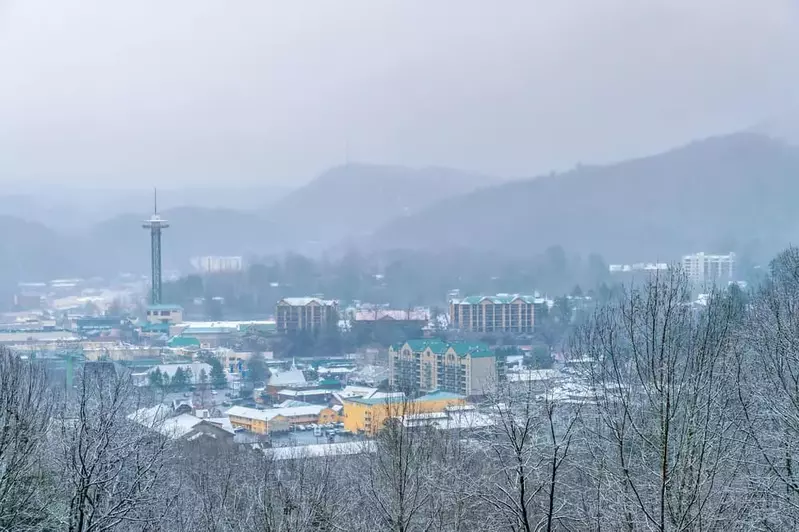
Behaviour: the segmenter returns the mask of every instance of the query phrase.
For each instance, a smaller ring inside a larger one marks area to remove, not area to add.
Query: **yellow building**
[[[275,314],[276,322],[276,328],[279,333],[286,333],[291,331],[320,330],[332,326],[337,326],[338,320],[337,302],[333,300],[325,300],[313,297],[303,298],[285,298],[277,302]]]
[[[472,296],[461,299],[450,300],[450,323],[453,328],[463,331],[485,333],[503,332],[514,333],[529,333],[533,331],[535,320],[535,297],[526,295],[511,295],[504,294],[495,296]]]
[[[465,396],[442,391],[435,391],[411,401],[403,397],[391,396],[376,398],[352,398],[344,400],[343,421],[345,429],[354,433],[362,432],[373,437],[382,428],[387,420],[391,418],[427,413],[444,412],[447,407],[466,405]]]
[[[392,388],[408,393],[429,392],[440,390],[458,394],[469,397],[483,395],[504,374],[504,358],[498,357],[486,344],[477,342],[462,342],[448,343],[438,340],[412,340],[389,347],[389,378]]]
[[[316,405],[265,409],[264,410],[237,406],[230,408],[227,413],[233,428],[243,428],[248,431],[259,434],[265,434],[288,431],[294,425],[317,423],[321,424],[336,423],[340,420],[338,412],[332,408]]]

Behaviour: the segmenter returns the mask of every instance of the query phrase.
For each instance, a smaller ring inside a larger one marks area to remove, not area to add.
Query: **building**
[[[325,424],[338,422],[340,416],[334,409],[321,405],[306,405],[291,407],[263,409],[258,409],[236,406],[230,408],[227,412],[231,425],[235,428],[241,428],[257,434],[266,434],[289,431],[291,426],[316,423]]]
[[[173,416],[173,411],[163,405],[157,405],[150,408],[142,408],[127,416],[131,420],[136,422],[148,429],[158,432],[171,439],[175,440],[212,442],[223,444],[232,444],[234,435],[232,428],[224,426],[188,413],[184,413]]]
[[[262,321],[192,321],[179,323],[171,327],[169,333],[171,337],[195,338],[203,349],[213,349],[230,345],[250,330],[261,331],[274,331],[274,321],[260,320]]]
[[[624,264],[610,264],[608,270],[610,274],[633,273],[665,271],[670,267],[667,263],[642,263]]]
[[[201,257],[193,257],[190,261],[193,268],[197,271],[203,273],[217,273],[238,272],[243,270],[244,262],[242,256],[203,256]]]
[[[174,325],[183,321],[183,308],[177,305],[170,305],[159,304],[157,305],[149,305],[146,310],[146,321],[151,324]]]
[[[718,283],[727,284],[735,280],[735,254],[731,253],[724,255],[713,255],[700,252],[695,254],[683,256],[681,263],[682,269],[685,274],[693,283],[702,287]]]
[[[277,329],[278,333],[286,333],[294,331],[309,331],[320,330],[330,326],[338,326],[338,313],[337,302],[333,300],[328,300],[312,297],[304,297],[302,298],[286,298],[278,301],[275,312]]]
[[[285,389],[296,388],[303,388],[308,386],[307,381],[302,370],[298,369],[294,365],[288,370],[271,369],[266,385],[266,392],[275,398],[279,392]]]
[[[349,398],[345,400],[343,411],[343,421],[345,430],[355,433],[361,432],[373,436],[385,425],[386,421],[390,419],[429,413],[445,412],[448,407],[464,406],[466,404],[465,397],[461,395],[443,391],[435,391],[413,400],[407,399],[403,396],[392,395],[384,397],[371,397],[367,398],[357,397]]]
[[[504,375],[504,361],[495,354],[486,344],[461,342],[449,343],[437,340],[413,340],[389,347],[389,378],[392,388],[410,393],[429,392],[436,390],[451,392],[465,396],[483,396],[488,388]]]
[[[500,294],[495,296],[471,296],[460,299],[451,299],[449,313],[451,327],[462,331],[482,333],[529,333],[533,331],[535,320],[535,297],[527,295],[517,295]]]

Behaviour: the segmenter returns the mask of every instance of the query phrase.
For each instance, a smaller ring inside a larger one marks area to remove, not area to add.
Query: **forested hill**
[[[273,247],[293,249],[299,251],[320,251],[341,241],[368,235],[390,220],[419,211],[444,199],[499,182],[495,178],[451,169],[434,167],[414,169],[408,167],[364,164],[349,164],[330,169],[306,185],[295,190],[263,213],[265,225],[272,229],[269,240]]]
[[[799,149],[758,134],[742,133],[699,141],[659,155],[604,166],[583,166],[566,173],[506,183],[444,200],[417,213],[390,221],[371,238],[372,248],[439,248],[446,246],[528,253],[556,244],[578,253],[598,252],[611,261],[670,260],[696,250],[738,250],[751,245],[759,248],[765,255],[799,237],[799,213],[795,199],[799,193]]]

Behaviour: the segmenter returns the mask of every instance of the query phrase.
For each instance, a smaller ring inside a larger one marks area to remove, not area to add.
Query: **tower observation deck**
[[[161,234],[162,230],[169,227],[167,220],[161,218],[157,210],[157,190],[154,193],[154,212],[150,219],[144,221],[142,227],[150,230],[151,236],[151,282],[152,286],[151,295],[151,304],[156,305],[162,303],[162,278],[161,255]]]

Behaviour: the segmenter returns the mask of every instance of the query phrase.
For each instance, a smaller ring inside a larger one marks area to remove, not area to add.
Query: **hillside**
[[[246,255],[250,253],[261,253],[267,245],[263,221],[251,213],[229,209],[214,209],[195,207],[181,207],[165,210],[161,214],[171,225],[162,235],[164,268],[186,271],[191,257],[199,255]],[[99,272],[146,272],[149,267],[150,241],[148,232],[142,228],[142,222],[151,215],[143,213],[138,215],[128,214],[116,217],[96,225],[81,241],[85,247],[87,256],[93,257],[93,267]]]
[[[319,251],[343,239],[364,237],[390,220],[399,216],[413,214],[445,198],[467,192],[497,182],[495,178],[444,168],[432,168],[414,169],[398,166],[352,164],[333,168],[306,185],[290,193],[263,214],[267,227],[273,228],[270,241],[277,247],[310,252]]]
[[[793,111],[784,113],[777,117],[762,122],[750,128],[751,132],[768,136],[775,139],[780,140],[793,145],[799,146],[799,109]]]
[[[0,215],[0,225],[3,237],[0,241],[0,285],[21,281],[36,281],[62,276],[75,275],[83,270],[80,260],[70,242],[43,225],[9,216]]]
[[[126,214],[132,211],[148,212],[152,209],[153,190],[146,188],[128,190],[95,188],[83,189],[63,185],[55,186],[32,186],[27,189],[13,186],[0,195],[0,214],[38,223],[54,228],[63,233],[76,235],[88,231],[92,226]],[[191,187],[159,189],[159,206],[162,211],[184,207],[195,207],[207,209],[221,209],[252,210],[276,203],[290,191],[287,187],[265,185],[245,187]]]
[[[757,240],[764,252],[795,241],[799,233],[799,214],[795,199],[799,191],[799,149],[757,134],[743,133],[696,142],[662,154],[602,167],[581,167],[566,173],[503,184],[444,200],[415,214],[390,221],[369,240],[372,248],[419,248],[464,247],[518,254],[536,253],[551,245],[560,245],[572,252],[601,252],[609,261],[672,260],[687,252],[737,249]]]

